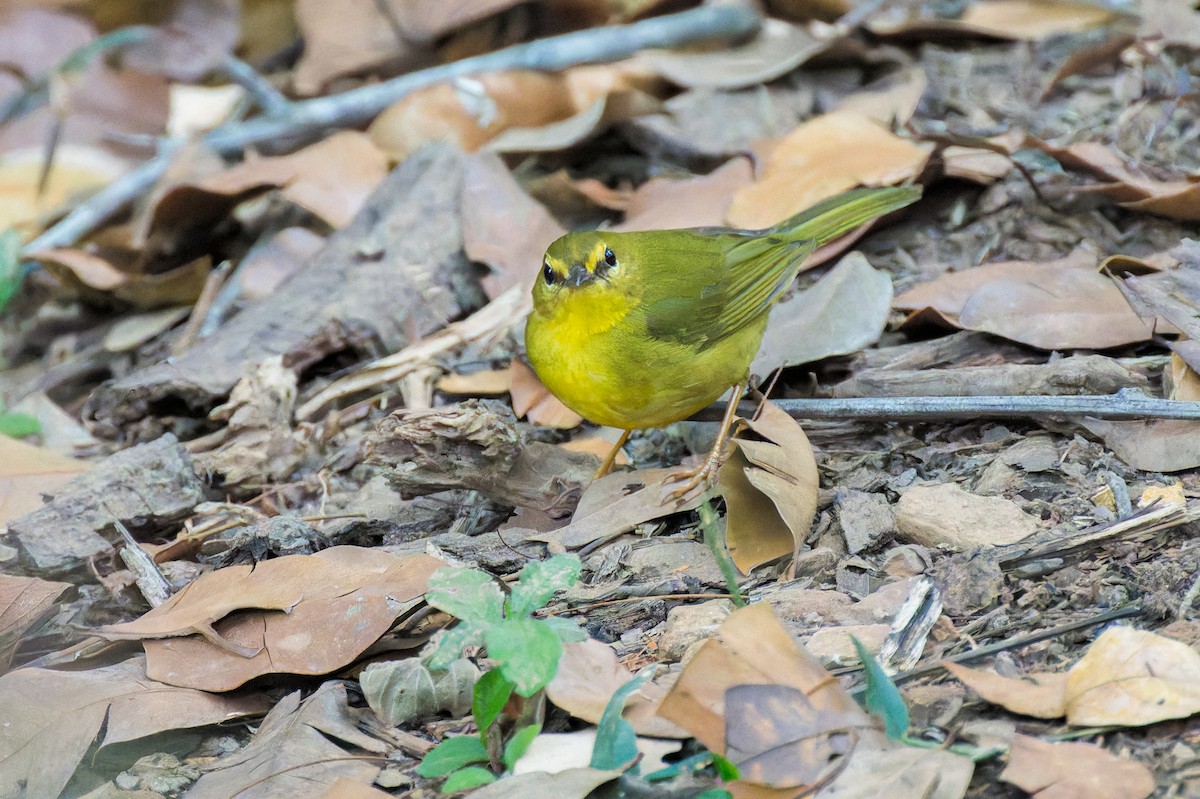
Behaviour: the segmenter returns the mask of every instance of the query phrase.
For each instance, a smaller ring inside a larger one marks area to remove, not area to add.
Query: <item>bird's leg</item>
[[[598,479],[604,476],[610,472],[617,456],[629,438],[632,431],[626,428],[597,471],[593,479]]]
[[[737,416],[737,408],[747,384],[739,383],[734,386],[718,431],[717,439],[705,460],[699,467],[672,473],[665,478],[667,482],[686,480],[683,484],[671,492],[666,498],[666,502],[675,501],[678,505],[694,489],[712,478],[726,459],[725,445]]]

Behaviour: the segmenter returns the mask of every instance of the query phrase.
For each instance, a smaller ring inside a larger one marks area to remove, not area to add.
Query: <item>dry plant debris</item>
[[[1200,71],[1200,10],[1173,0],[1108,3],[984,0],[959,2],[516,0],[312,0],[65,3],[34,0],[0,6],[0,796],[420,798],[441,789],[485,797],[584,797],[596,790],[751,798],[1168,797],[1200,794],[1200,550],[1193,546],[1200,510],[1200,247],[1195,75]],[[645,231],[714,225],[762,229],[849,188],[921,184],[921,201],[820,247],[775,306],[717,483],[675,505],[669,476],[711,447],[715,409],[661,430],[636,431],[605,478],[593,474],[620,431],[595,427],[552,396],[525,360],[522,331],[544,249],[567,230]],[[570,563],[572,585],[537,577],[544,563]]]

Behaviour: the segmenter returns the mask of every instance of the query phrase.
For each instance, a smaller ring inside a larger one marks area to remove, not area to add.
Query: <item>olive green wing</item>
[[[690,231],[668,231],[660,247],[656,245],[644,254],[647,258],[641,269],[657,270],[643,281],[642,301],[639,306],[648,334],[654,338],[703,349],[761,320],[775,300],[793,281],[803,261],[817,246],[811,241],[789,241],[779,237],[733,233],[706,235]]]

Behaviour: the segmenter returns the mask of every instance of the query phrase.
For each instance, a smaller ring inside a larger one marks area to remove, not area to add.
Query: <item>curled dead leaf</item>
[[[771,403],[766,403],[757,419],[747,420],[745,425],[764,440],[756,440],[740,435],[733,440],[737,450],[721,468],[717,485],[727,503],[726,540],[734,564],[746,574],[759,565],[798,552],[809,532],[817,508],[819,476],[811,446],[799,423]]]

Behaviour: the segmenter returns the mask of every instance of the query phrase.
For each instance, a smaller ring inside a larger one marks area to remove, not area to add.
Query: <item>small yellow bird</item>
[[[767,230],[748,231],[726,228],[702,228],[624,233],[597,231],[567,233],[549,246],[533,289],[533,308],[524,334],[528,357],[539,378],[564,404],[592,422],[625,430],[596,476],[606,474],[632,430],[662,426],[688,417],[734,388],[716,443],[703,465],[671,476],[686,481],[671,497],[680,498],[713,475],[721,463],[724,444],[766,328],[770,308],[793,281],[802,263],[816,248],[873,219],[913,203],[922,195],[919,187],[859,188],[825,201]]]

